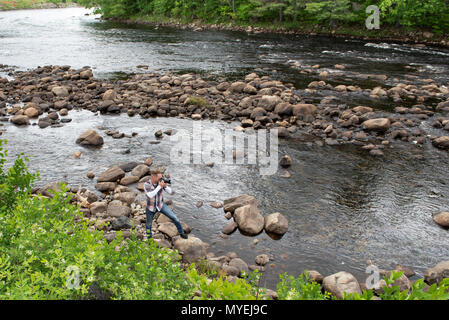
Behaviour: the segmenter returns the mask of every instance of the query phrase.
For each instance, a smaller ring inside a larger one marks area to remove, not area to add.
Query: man
[[[150,180],[144,184],[144,190],[147,197],[146,216],[146,227],[148,239],[152,238],[152,233],[151,229],[154,216],[157,211],[159,211],[166,216],[171,219],[177,228],[179,233],[182,238],[187,239],[188,237],[185,233],[181,225],[180,221],[171,209],[164,203],[163,198],[162,192],[165,191],[170,194],[172,194],[172,190],[162,179],[162,174],[160,170],[155,169],[151,171]]]

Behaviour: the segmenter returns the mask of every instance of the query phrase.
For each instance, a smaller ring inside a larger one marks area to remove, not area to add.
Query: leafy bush
[[[285,273],[280,276],[281,282],[279,282],[277,286],[277,290],[278,296],[280,300],[328,300],[330,296],[327,292],[321,293],[321,286],[317,283],[310,280],[307,271],[306,271],[297,277],[289,276]]]

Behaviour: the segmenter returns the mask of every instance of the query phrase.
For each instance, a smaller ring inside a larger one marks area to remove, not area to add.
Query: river
[[[94,116],[89,111],[70,111],[72,121],[61,128],[17,127],[6,122],[3,137],[8,139],[9,160],[22,152],[30,157],[30,169],[40,171],[41,183],[62,180],[94,190],[94,182],[85,177],[88,170],[98,173],[114,164],[142,160],[151,155],[156,164],[164,164],[171,175],[176,193],[172,198],[177,215],[193,227],[193,233],[212,245],[210,250],[218,255],[234,251],[251,265],[258,253],[274,254],[274,262],[268,265],[261,284],[274,289],[280,273],[299,274],[305,269],[314,269],[326,275],[341,271],[352,272],[361,282],[366,278],[365,261],[369,259],[381,268],[392,268],[398,263],[412,268],[420,278],[426,269],[449,257],[448,232],[432,222],[432,214],[449,210],[448,169],[448,153],[426,144],[421,148],[398,142],[382,159],[374,158],[352,146],[318,146],[305,137],[281,142],[278,154],[289,154],[293,160],[289,179],[272,176],[260,177],[252,166],[218,165],[211,168],[200,165],[178,165],[170,163],[169,151],[173,144],[166,136],[159,144],[150,144],[156,130],[173,128],[191,130],[192,120],[172,118],[131,118],[124,114],[117,116]],[[392,43],[374,43],[363,41],[292,35],[250,34],[226,31],[192,31],[105,22],[81,8],[67,9],[27,10],[0,12],[0,63],[22,70],[45,65],[70,65],[75,68],[91,66],[96,77],[115,79],[143,71],[136,65],[148,65],[150,70],[200,73],[205,76],[238,79],[255,70],[296,86],[301,91],[317,76],[299,73],[292,65],[292,60],[311,65],[319,64],[334,73],[336,64],[346,65],[346,73],[331,80],[340,83],[355,83],[364,88],[377,86],[377,81],[356,80],[359,73],[388,75],[388,79],[409,80],[410,67],[419,71],[419,78],[433,78],[439,83],[449,83],[449,50]],[[220,238],[220,230],[227,223],[222,209],[211,208],[208,202],[219,201],[243,193],[256,196],[262,214],[281,212],[289,219],[289,230],[281,240],[273,240],[264,233],[253,238],[244,236],[237,231],[227,239]],[[82,159],[74,159],[71,154],[81,148],[74,143],[81,132],[100,125],[127,133],[138,132],[138,137],[118,140],[106,136],[104,148],[98,150],[82,149]],[[346,103],[356,105],[363,102],[367,105],[387,109],[392,108],[353,94]],[[208,122],[208,126],[221,129],[232,128],[233,124],[218,121]],[[427,120],[420,126],[430,133],[434,130]],[[423,160],[414,159],[413,154],[423,155]],[[205,201],[199,209],[195,205],[196,201]]]

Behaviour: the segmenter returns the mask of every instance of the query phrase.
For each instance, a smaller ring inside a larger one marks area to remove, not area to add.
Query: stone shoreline
[[[210,24],[199,21],[189,23],[148,21],[136,19],[103,18],[104,20],[128,24],[132,24],[151,25],[157,27],[170,27],[182,30],[203,31],[207,30],[220,31],[232,31],[245,32],[249,34],[258,34],[262,33],[281,34],[331,37],[349,39],[355,39],[367,41],[388,42],[396,42],[410,44],[416,44],[436,46],[449,47],[449,41],[446,36],[437,36],[430,32],[424,32],[416,31],[406,35],[385,37],[366,36],[362,36],[346,34],[339,34],[334,31],[330,32],[316,32],[304,31],[300,29],[290,29],[279,27],[275,29],[271,28],[249,26],[245,27],[232,24],[226,24],[220,23]],[[434,37],[441,38],[441,40],[434,40]]]

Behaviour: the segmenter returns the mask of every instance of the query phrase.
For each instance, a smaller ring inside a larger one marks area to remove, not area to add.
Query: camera
[[[167,184],[171,184],[171,179],[164,177],[162,177],[161,180]]]

